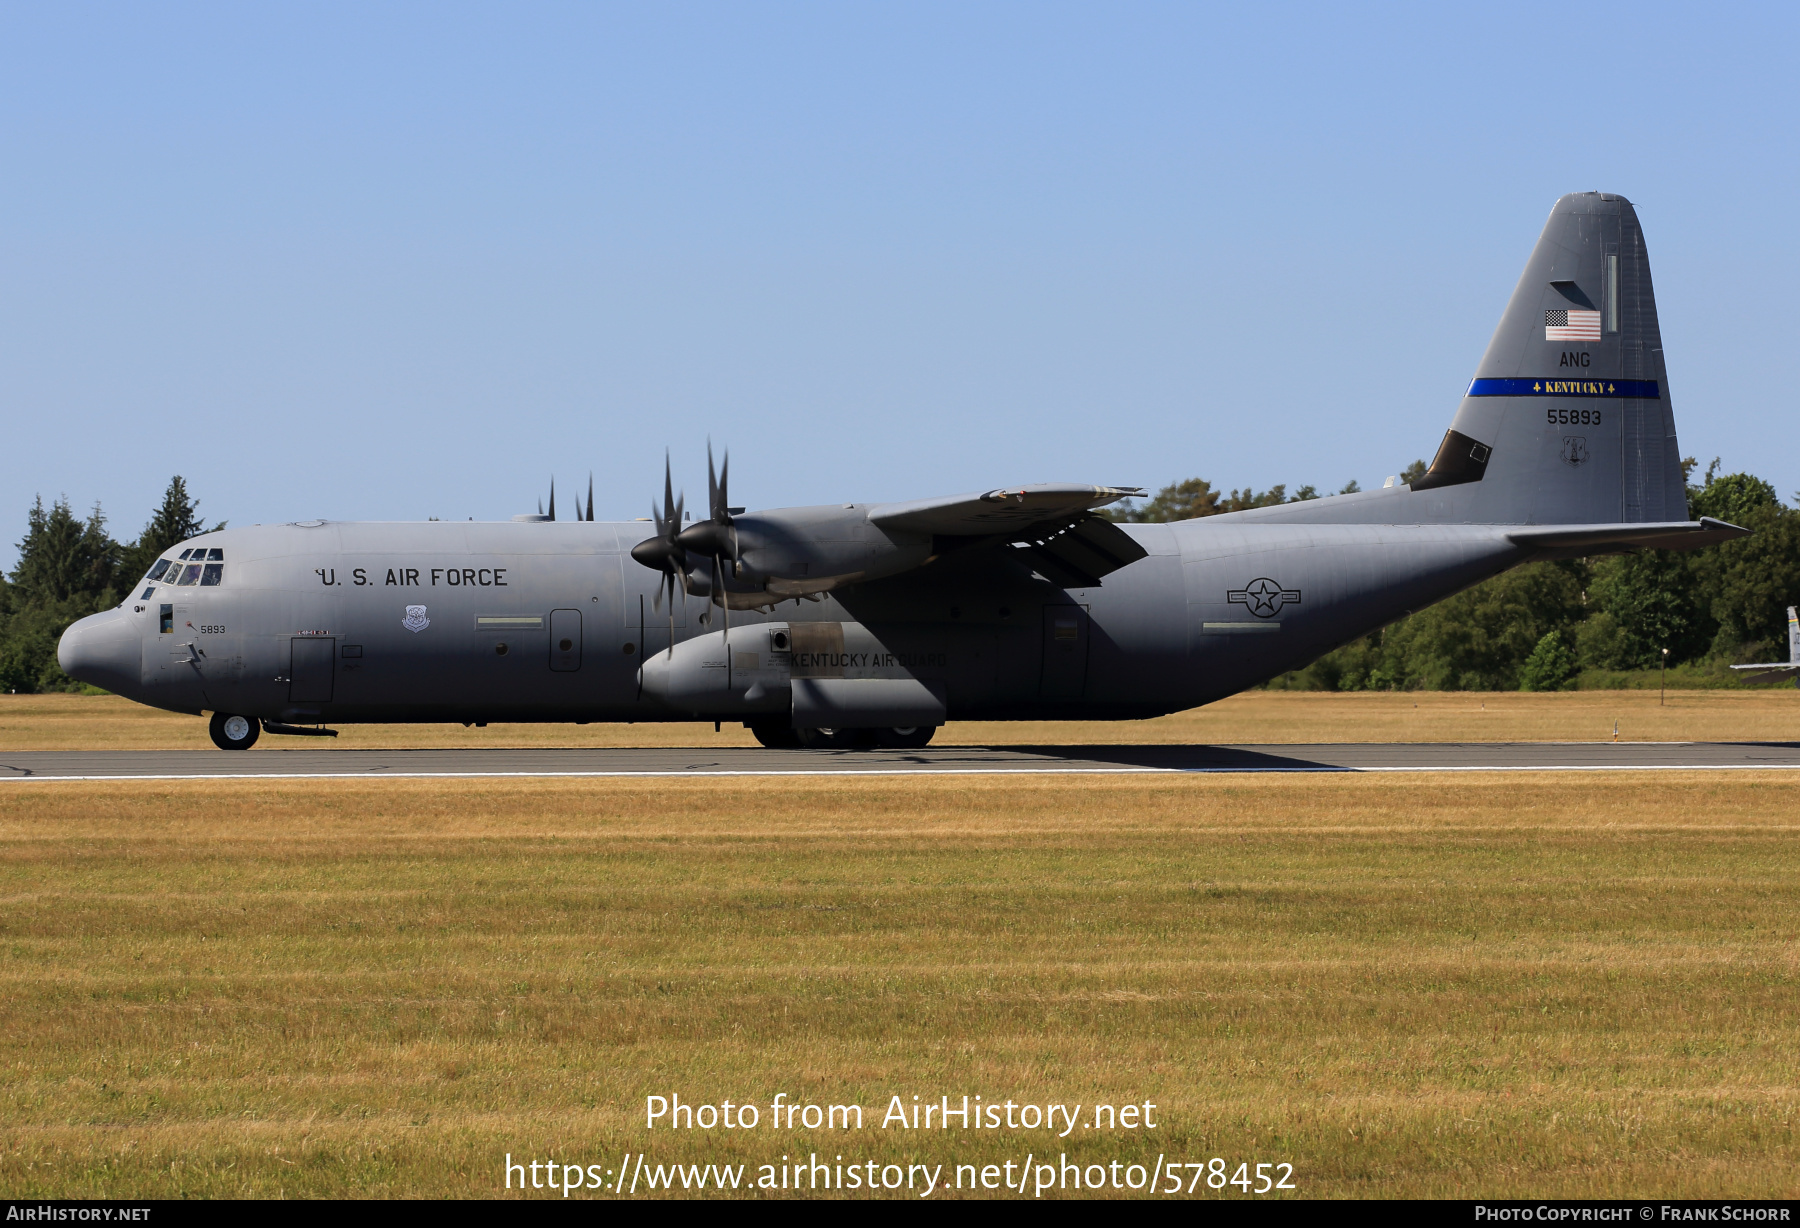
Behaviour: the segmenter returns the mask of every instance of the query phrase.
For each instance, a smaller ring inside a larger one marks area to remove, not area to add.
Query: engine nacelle
[[[786,623],[768,623],[734,628],[686,640],[645,660],[640,669],[643,692],[676,709],[707,717],[733,716],[787,712],[790,707],[790,632]]]
[[[884,577],[915,569],[933,557],[931,535],[887,530],[868,522],[866,506],[852,505],[842,508],[779,509],[740,517],[733,523],[743,562],[738,578],[755,584],[778,599],[824,592],[845,584]]]

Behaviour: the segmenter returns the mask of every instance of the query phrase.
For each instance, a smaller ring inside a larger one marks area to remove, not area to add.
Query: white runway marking
[[[475,779],[555,779],[934,776],[1051,775],[1392,774],[1546,772],[1562,773],[1703,771],[1715,772],[1800,770],[1800,763],[1583,764],[1345,766],[1331,765],[1181,767],[1138,766],[1054,766],[951,768],[938,767],[843,769],[672,769],[540,771],[386,771],[66,775],[44,774],[0,776],[0,781],[65,783],[121,781],[280,780]]]

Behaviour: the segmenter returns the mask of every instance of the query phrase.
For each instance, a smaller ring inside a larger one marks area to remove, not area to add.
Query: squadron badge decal
[[[1561,458],[1564,463],[1572,467],[1578,467],[1589,459],[1589,455],[1585,437],[1575,436],[1564,436],[1562,442]]]
[[[423,605],[407,605],[406,610],[406,616],[402,621],[402,625],[408,630],[415,633],[422,631],[430,625],[430,621],[426,616],[427,607]]]
[[[1299,604],[1301,600],[1300,590],[1284,590],[1278,583],[1267,577],[1261,577],[1252,581],[1242,590],[1230,590],[1227,594],[1228,603],[1246,604],[1252,614],[1262,618],[1274,617],[1286,604]]]

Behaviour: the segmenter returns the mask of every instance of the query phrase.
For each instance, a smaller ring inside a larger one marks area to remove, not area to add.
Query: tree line
[[[1785,607],[1800,603],[1800,511],[1782,504],[1769,483],[1747,473],[1719,474],[1717,460],[1693,483],[1694,460],[1684,460],[1690,516],[1709,516],[1754,530],[1750,537],[1694,552],[1638,551],[1588,559],[1529,564],[1505,573],[1326,654],[1315,662],[1270,684],[1279,688],[1335,690],[1397,689],[1506,690],[1631,685],[1633,673],[1658,669],[1666,658],[1680,682],[1728,684],[1730,664],[1787,659]],[[32,504],[16,567],[0,581],[0,690],[23,692],[80,690],[56,663],[56,644],[63,630],[79,617],[117,605],[158,556],[181,541],[225,524],[205,525],[183,479],[176,475],[138,537],[128,543],[113,539],[98,503],[84,520],[74,514],[66,498]],[[1313,487],[1217,490],[1205,479],[1191,478],[1165,487],[1143,503],[1127,501],[1111,514],[1123,522],[1169,522],[1321,497]],[[1399,475],[1404,482],[1422,475],[1426,465],[1417,460]]]
[[[40,495],[29,510],[27,534],[19,544],[19,559],[11,574],[0,578],[0,690],[19,693],[82,690],[56,663],[56,645],[65,627],[83,616],[118,605],[128,590],[169,547],[201,533],[225,527],[223,521],[210,526],[203,523],[182,476],[173,477],[159,506],[134,541],[122,542],[112,538],[98,502],[84,520],[73,512],[66,498],[57,498],[47,510]]]
[[[1329,690],[1544,690],[1642,685],[1645,672],[1669,666],[1683,685],[1734,685],[1729,664],[1787,660],[1786,606],[1800,604],[1800,512],[1781,503],[1770,483],[1747,473],[1720,474],[1716,458],[1696,484],[1696,462],[1684,459],[1690,517],[1709,516],[1753,530],[1752,536],[1693,552],[1635,551],[1586,559],[1528,564],[1475,586],[1336,650],[1270,684],[1274,688]],[[1312,487],[1216,491],[1205,479],[1173,483],[1142,504],[1127,502],[1113,517],[1125,522],[1167,522],[1319,497]],[[1417,460],[1399,475],[1407,483],[1425,474],[1425,462]]]

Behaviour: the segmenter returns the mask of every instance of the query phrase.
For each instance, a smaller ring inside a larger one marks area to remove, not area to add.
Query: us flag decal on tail
[[[1601,340],[1601,313],[1597,311],[1567,309],[1557,309],[1545,311],[1545,340]]]

